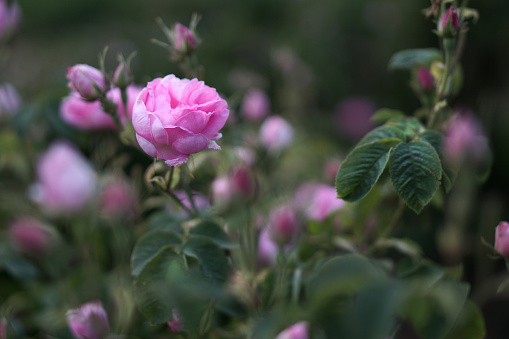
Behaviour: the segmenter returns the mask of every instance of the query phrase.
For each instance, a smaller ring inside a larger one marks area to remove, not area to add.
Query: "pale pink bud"
[[[167,323],[169,327],[171,330],[172,331],[176,333],[180,331],[182,328],[182,319],[180,315],[176,309],[173,309],[172,311],[173,319]]]
[[[120,88],[124,88],[131,84],[132,80],[131,72],[128,64],[124,62],[121,62],[117,67],[114,72],[113,78],[112,81],[114,85],[119,87]]]
[[[103,187],[100,198],[100,208],[102,213],[106,216],[112,218],[129,218],[134,216],[137,212],[137,199],[134,191],[125,180],[117,179],[108,181]]]
[[[68,67],[67,73],[67,77],[69,80],[68,87],[76,91],[86,100],[93,101],[99,98],[102,92],[106,91],[106,86],[104,76],[101,71],[100,71],[95,68],[85,64],[79,64],[72,67]]]
[[[265,92],[260,89],[251,89],[245,94],[242,104],[241,110],[245,118],[251,121],[261,121],[269,114],[270,110],[270,102],[268,97]]]
[[[21,18],[21,10],[17,2],[14,0],[9,8],[8,4],[6,0],[0,0],[0,39],[7,37],[16,29],[18,25]]]
[[[20,107],[22,102],[20,96],[16,90],[11,84],[7,83],[2,83],[4,84],[0,84],[0,117],[4,114],[13,114],[18,111]]]
[[[232,182],[228,177],[222,176],[224,177],[219,177],[215,179],[212,183],[211,189],[212,193],[212,198],[215,205],[220,208],[224,208],[230,204],[233,192]]]
[[[495,248],[498,253],[505,257],[509,257],[509,223],[505,221],[501,222],[500,222],[496,228],[495,241]]]
[[[258,263],[264,266],[275,266],[278,253],[279,253],[279,247],[271,238],[268,228],[264,228],[260,233],[258,241],[258,248],[257,257]]]
[[[462,115],[457,115],[452,118],[449,126],[445,132],[445,138],[443,148],[444,155],[446,161],[452,164],[459,164],[465,160],[471,160],[475,162],[479,162],[483,161],[488,151],[486,139],[480,124],[472,114],[466,114]]]
[[[252,197],[255,193],[256,187],[256,181],[254,176],[251,170],[247,167],[240,167],[233,170],[232,177],[231,177],[233,188],[237,194],[244,198],[248,198]]]
[[[40,204],[51,212],[75,212],[83,209],[86,204],[92,196],[95,190],[96,184],[96,176],[94,171],[90,165],[86,160],[75,148],[64,142],[55,143],[43,154],[38,162],[37,169],[38,181],[31,189],[30,193],[33,200]]]
[[[234,150],[237,157],[240,160],[245,164],[249,166],[253,166],[255,162],[256,158],[256,154],[255,153],[252,149],[245,147],[236,147]]]
[[[295,324],[285,329],[285,330],[278,334],[278,336],[274,339],[307,339],[308,337],[308,323],[304,321]]]
[[[67,317],[67,322],[71,331],[75,338],[82,339],[103,339],[109,334],[109,324],[107,315],[101,303],[97,301],[98,302],[90,302],[83,305],[77,309],[69,310],[66,315]]]
[[[301,186],[296,193],[295,203],[298,208],[302,209],[308,218],[319,221],[325,220],[328,216],[344,207],[346,203],[341,199],[337,199],[337,192],[335,187],[322,184],[307,183]]]
[[[289,243],[296,238],[296,236],[300,228],[296,215],[293,209],[289,206],[284,205],[275,210],[272,214],[269,220],[267,227],[269,230],[271,239],[275,242],[281,245],[285,245]]]
[[[434,83],[434,79],[430,71],[426,68],[422,67],[418,69],[417,78],[421,87],[426,91],[431,91],[433,88]]]
[[[376,109],[375,105],[370,101],[364,98],[351,97],[340,103],[335,112],[335,123],[337,128],[341,135],[349,139],[356,140],[361,138],[375,126],[371,119],[372,115],[375,113]]]
[[[9,227],[9,237],[12,243],[23,252],[31,254],[44,254],[51,248],[53,241],[53,234],[50,228],[46,226],[36,219],[28,217],[22,217],[11,223]]]
[[[455,6],[450,6],[446,13],[442,17],[440,21],[439,28],[439,32],[442,36],[447,37],[451,37],[455,36],[458,32],[460,27],[460,21]]]
[[[187,53],[194,50],[197,46],[197,40],[195,35],[190,29],[183,25],[179,23],[174,25],[173,31],[173,44],[175,49],[179,52],[183,53]]]
[[[269,152],[273,153],[277,153],[285,149],[291,145],[293,141],[294,137],[294,129],[286,120],[279,116],[271,116],[266,119],[263,123],[260,129],[259,137],[263,145],[267,148]]]

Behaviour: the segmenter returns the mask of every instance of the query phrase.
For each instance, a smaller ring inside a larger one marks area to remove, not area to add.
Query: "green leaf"
[[[187,242],[183,249],[183,251],[186,255],[197,259],[202,269],[203,273],[206,277],[218,282],[225,282],[229,273],[229,266],[228,261],[222,249],[215,243],[211,240],[202,236],[192,235]]]
[[[428,48],[424,49],[411,49],[400,51],[394,54],[389,61],[389,70],[400,69],[409,69],[414,66],[424,64],[428,64],[435,60],[441,60],[441,54],[439,50],[435,48]]]
[[[190,234],[203,236],[209,239],[215,243],[215,244],[224,249],[231,249],[237,246],[230,238],[226,232],[216,223],[212,221],[205,220],[201,222],[195,226],[190,229]]]
[[[341,165],[336,176],[336,186],[339,198],[352,202],[359,200],[369,193],[369,192],[378,180],[385,167],[389,157],[389,152],[394,145],[401,143],[401,139],[388,138],[357,147],[352,151]]]
[[[390,138],[399,139],[404,142],[405,136],[402,130],[397,127],[393,126],[384,125],[379,127],[375,129],[369,133],[358,143],[356,147],[359,147],[366,144],[381,140]]]
[[[417,119],[413,117],[409,117],[402,120],[391,121],[386,124],[386,126],[394,128],[401,130],[407,140],[411,140],[420,133],[424,131],[424,127]]]
[[[176,235],[168,231],[156,230],[147,233],[138,241],[134,248],[131,258],[131,267],[133,275],[137,276],[148,262],[164,247],[171,245],[176,245],[181,243],[181,239]]]
[[[401,143],[395,147],[391,155],[389,162],[390,175],[395,189],[398,194],[412,210],[419,214],[422,210],[429,202],[440,185],[440,181],[442,173],[441,163],[438,155],[434,148],[428,143],[423,141],[413,141],[409,143]]]
[[[441,133],[435,130],[427,130],[422,133],[419,134],[420,139],[429,143],[434,148],[437,153],[437,154],[441,154],[441,150],[443,142],[443,137]]]
[[[397,119],[401,119],[405,117],[405,115],[402,111],[398,110],[390,109],[386,108],[382,108],[377,111],[371,118],[372,121],[376,122],[380,122],[384,123],[388,121]]]
[[[478,339],[485,338],[486,332],[483,316],[477,306],[471,301],[467,300],[458,318],[451,331],[447,334],[446,339],[454,339],[458,338],[465,339]]]
[[[3,259],[3,265],[5,270],[11,275],[16,278],[21,279],[35,279],[38,275],[38,271],[36,266],[35,266],[29,261],[20,256],[12,254]]]
[[[163,248],[144,266],[136,280],[134,286],[134,292],[137,304],[140,311],[149,321],[153,325],[164,323],[172,319],[172,312],[173,306],[171,298],[168,298],[167,292],[168,288],[167,279],[171,275],[173,264],[181,268],[181,258],[168,246]]]

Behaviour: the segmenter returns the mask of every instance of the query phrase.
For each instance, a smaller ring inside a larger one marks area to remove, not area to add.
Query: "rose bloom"
[[[84,64],[78,64],[68,68],[67,73],[68,83],[68,87],[78,92],[84,99],[92,101],[97,100],[101,94],[107,90],[104,76],[101,71],[91,66]]]
[[[498,223],[500,224],[496,227],[495,242],[495,248],[498,253],[505,257],[509,257],[509,223],[505,221]]]
[[[63,100],[60,107],[60,113],[63,120],[75,127],[84,130],[97,130],[116,129],[115,123],[112,117],[108,114],[104,112],[99,101],[90,102],[84,101],[77,91],[72,91],[70,95]],[[114,88],[109,91],[107,95],[110,100],[117,104],[117,111],[121,121],[125,124],[125,112],[123,102],[122,102],[120,89]],[[131,119],[133,106],[137,96],[141,90],[141,87],[132,85],[127,87],[127,96],[128,118]]]
[[[53,242],[53,234],[50,228],[41,223],[39,220],[29,217],[21,217],[12,222],[9,227],[9,238],[13,244],[23,252],[33,254],[44,254],[50,249]]]
[[[308,323],[304,321],[297,323],[289,327],[280,333],[278,335],[275,339],[307,339],[308,337]]]
[[[205,85],[203,81],[183,79],[179,79],[173,75],[169,75],[163,78],[158,78],[150,82],[141,92],[134,106],[132,119],[139,145],[146,153],[155,158],[164,159],[167,166],[175,166],[186,162],[191,154],[200,152],[208,148],[213,149],[221,149],[214,140],[221,138],[219,131],[224,125],[229,115],[226,101],[220,97],[215,89]]]
[[[297,192],[295,198],[295,203],[298,208],[302,209],[308,218],[319,221],[323,221],[334,212],[341,209],[345,206],[344,200],[337,198],[337,192],[335,187],[323,184],[309,183],[301,185]]]
[[[294,137],[294,129],[286,120],[279,116],[269,116],[263,123],[260,128],[259,135],[260,140],[264,147],[271,153],[277,153],[287,148],[292,144]]]
[[[265,92],[260,89],[253,88],[249,90],[244,97],[242,104],[241,110],[245,118],[251,121],[261,121],[269,114],[270,110],[270,102],[268,97]]]
[[[107,315],[101,303],[97,301],[98,302],[89,302],[76,309],[69,310],[66,315],[69,327],[74,337],[80,339],[103,339],[109,334],[109,324]]]
[[[86,204],[92,196],[95,190],[96,182],[96,174],[90,165],[86,160],[75,148],[64,142],[57,142],[50,147],[41,157],[37,165],[38,182],[32,187],[30,193],[33,200],[45,207],[48,211],[55,212],[75,212],[81,210]]]

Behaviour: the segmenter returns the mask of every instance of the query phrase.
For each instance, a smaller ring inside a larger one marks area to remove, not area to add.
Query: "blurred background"
[[[273,113],[282,114],[311,145],[299,148],[297,167],[290,175],[311,179],[329,158],[344,155],[367,130],[355,131],[355,126],[362,126],[362,116],[370,116],[377,108],[390,107],[411,114],[419,107],[419,102],[408,85],[409,73],[402,71],[390,72],[387,68],[388,61],[395,52],[411,48],[437,47],[438,39],[432,32],[434,23],[425,20],[421,10],[431,5],[428,0],[242,0],[144,0],[72,0],[19,0],[23,15],[21,27],[10,41],[6,61],[0,67],[0,82],[10,82],[18,89],[25,103],[39,102],[34,114],[57,116],[60,100],[68,94],[66,71],[68,66],[83,63],[98,67],[98,54],[109,45],[105,68],[112,70],[116,67],[116,56],[120,51],[126,56],[137,50],[133,65],[136,82],[142,85],[156,77],[172,73],[181,76],[178,66],[170,62],[168,52],[149,41],[154,38],[164,41],[165,37],[154,19],[159,16],[169,26],[177,22],[188,24],[194,11],[203,16],[197,28],[202,42],[198,50],[199,61],[205,68],[204,80],[230,100],[232,111],[236,110],[243,94],[249,87],[260,87],[270,96]],[[481,20],[470,28],[463,57],[464,85],[460,95],[451,103],[454,108],[472,110],[482,122],[493,152],[494,162],[489,178],[475,193],[467,219],[472,232],[471,247],[465,258],[465,278],[473,284],[472,297],[482,306],[490,337],[502,337],[509,332],[509,324],[501,317],[509,303],[504,297],[491,297],[505,265],[502,260],[491,260],[490,249],[481,245],[481,237],[492,245],[495,228],[499,221],[509,219],[509,159],[507,149],[509,142],[509,20],[509,2],[505,0],[471,0],[468,5],[479,10]],[[347,128],[339,113],[343,110],[356,111],[360,121]],[[433,245],[424,246],[429,256],[438,262],[448,263]],[[437,224],[422,237],[434,244]]]

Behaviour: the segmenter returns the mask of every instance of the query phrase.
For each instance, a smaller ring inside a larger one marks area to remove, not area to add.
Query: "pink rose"
[[[443,35],[448,37],[456,35],[459,30],[460,26],[460,20],[455,7],[451,5],[446,12],[441,18],[438,31]]]
[[[92,196],[95,190],[96,182],[96,176],[94,171],[90,165],[81,154],[68,144],[63,142],[58,142],[54,144],[43,154],[38,162],[37,168],[38,182],[31,188],[31,195],[34,200],[50,211],[55,212],[75,212],[81,210]]]
[[[322,184],[308,183],[301,186],[296,193],[295,202],[298,208],[302,209],[308,218],[319,221],[323,221],[334,212],[341,209],[345,206],[345,202],[341,199],[337,199],[337,192],[335,187]]]
[[[80,339],[103,339],[109,334],[109,324],[106,312],[100,302],[89,302],[76,309],[67,311],[67,322],[74,337]]]
[[[214,140],[221,137],[219,130],[224,126],[229,114],[226,101],[219,96],[216,90],[195,79],[191,80],[178,78],[173,75],[169,75],[163,78],[158,78],[150,82],[141,92],[133,108],[133,124],[138,142],[143,150],[152,157],[159,159],[164,159],[167,166],[175,166],[187,162],[189,155],[200,152],[208,148],[215,149],[221,149]]]
[[[267,226],[271,239],[276,243],[283,245],[285,245],[295,240],[296,236],[299,231],[300,227],[297,217],[293,209],[289,206],[284,205],[278,208],[271,214],[269,222]]]
[[[434,83],[434,79],[432,75],[429,70],[425,67],[422,67],[418,69],[417,78],[421,87],[426,91],[428,92],[432,90],[433,88]]]
[[[293,141],[294,137],[294,132],[293,128],[286,120],[279,116],[271,116],[265,120],[260,128],[259,137],[261,142],[267,149],[271,153],[277,153],[290,146]]]
[[[76,91],[72,91],[70,95],[63,100],[60,107],[60,113],[63,120],[77,128],[85,130],[95,130],[116,129],[116,126],[111,116],[104,112],[99,101],[89,102],[84,100]],[[117,104],[117,111],[122,122],[125,123],[125,114],[120,92],[120,88],[113,88],[107,93],[107,97],[113,102]],[[128,115],[130,120],[132,114],[132,110],[137,96],[141,90],[141,87],[131,85],[126,88],[127,96]]]
[[[509,223],[504,221],[499,223],[500,224],[496,227],[495,242],[495,248],[498,253],[505,257],[509,257]]]
[[[43,254],[49,250],[53,241],[53,235],[51,230],[36,219],[28,217],[24,217],[15,220],[9,227],[9,237],[12,243],[23,252],[34,254]]]
[[[102,188],[100,198],[100,210],[105,216],[116,219],[120,219],[132,217],[137,213],[138,206],[136,194],[132,188],[124,179],[113,179],[106,182]]]
[[[86,100],[93,101],[98,99],[102,91],[106,91],[106,86],[104,76],[100,70],[85,64],[78,64],[72,67],[68,67],[67,73],[67,77],[69,80],[68,87],[76,91]]]
[[[194,50],[197,46],[197,40],[195,34],[190,29],[183,25],[179,23],[174,25],[173,31],[173,40],[174,48],[178,51],[184,53]]]
[[[259,89],[250,89],[246,94],[243,100],[241,110],[245,118],[251,121],[260,121],[264,119],[268,115],[270,111],[270,102],[268,97],[265,92]]]
[[[481,162],[486,158],[489,151],[486,139],[481,124],[472,113],[469,113],[461,115],[457,114],[451,119],[449,127],[445,130],[445,138],[443,148],[443,153],[446,161],[451,164],[457,165],[465,161],[476,163],[477,162]]]
[[[357,140],[361,138],[376,125],[371,121],[371,117],[377,109],[371,101],[360,97],[351,97],[341,102],[336,110],[335,117],[335,123],[337,128],[342,135],[353,140]]]
[[[289,327],[280,333],[278,335],[275,339],[307,339],[308,337],[308,323],[304,321],[297,323]]]

